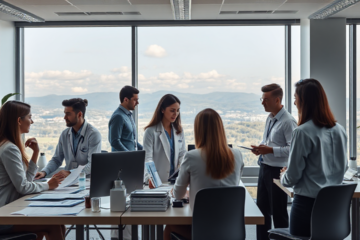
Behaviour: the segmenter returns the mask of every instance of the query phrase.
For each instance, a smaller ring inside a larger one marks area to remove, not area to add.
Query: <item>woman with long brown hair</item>
[[[151,121],[145,128],[143,147],[146,152],[146,161],[154,161],[157,170],[162,181],[163,182],[167,182],[169,177],[177,170],[186,152],[184,132],[181,125],[180,108],[181,101],[175,96],[171,94],[166,94],[160,99]]]
[[[295,100],[299,117],[298,126],[293,133],[290,149],[288,169],[282,168],[281,181],[284,186],[293,187],[295,194],[290,216],[290,234],[299,236],[310,237],[310,224],[312,208],[316,197],[321,188],[342,183],[347,164],[347,138],[346,133],[343,127],[337,123],[331,111],[326,94],[319,81],[315,79],[305,79],[296,83]]]
[[[0,108],[0,207],[1,207],[25,195],[36,193],[46,190],[57,188],[62,179],[54,177],[46,183],[39,183],[33,182],[37,169],[36,163],[39,155],[39,148],[36,138],[29,138],[24,145],[21,139],[21,135],[29,132],[31,124],[33,124],[30,105],[16,101],[8,101]],[[0,234],[10,233],[33,232],[38,235],[38,240],[43,239],[44,235],[51,240],[60,240],[64,239],[65,229],[64,225],[44,225],[40,226],[22,225],[15,225],[13,226],[8,225],[4,226],[0,226]],[[30,162],[25,152],[25,147],[29,147],[33,152]]]
[[[214,110],[209,108],[202,111],[196,116],[194,124],[195,143],[196,149],[188,152],[185,156],[183,162],[180,167],[179,174],[173,190],[173,194],[176,199],[182,199],[186,195],[188,185],[190,190],[190,204],[192,210],[196,194],[200,189],[213,187],[232,186],[238,186],[240,181],[241,173],[244,166],[241,152],[237,149],[232,149],[228,147],[223,123],[219,114]],[[178,233],[188,239],[191,239],[191,226],[180,226],[168,225],[165,230],[164,235],[165,240],[170,239],[170,232]]]

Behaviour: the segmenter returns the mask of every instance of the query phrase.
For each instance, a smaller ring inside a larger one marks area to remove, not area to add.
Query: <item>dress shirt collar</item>
[[[282,109],[274,116],[271,112],[269,115],[269,116],[271,119],[271,120],[275,118],[278,122],[284,114],[286,110],[287,111],[283,105]]]
[[[123,111],[124,111],[124,113],[131,116],[132,114],[132,113],[120,104],[119,108]]]

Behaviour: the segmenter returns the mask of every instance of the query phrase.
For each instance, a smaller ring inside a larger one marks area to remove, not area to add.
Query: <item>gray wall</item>
[[[15,93],[15,28],[13,22],[6,22],[0,20],[0,99],[5,95],[9,93]]]
[[[333,18],[335,19],[317,20],[313,20],[301,19],[301,77],[306,78],[310,77],[319,80],[325,89],[329,102],[331,108],[338,122],[346,128],[346,18]]]

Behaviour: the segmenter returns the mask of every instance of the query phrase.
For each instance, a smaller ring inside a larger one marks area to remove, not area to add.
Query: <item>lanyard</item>
[[[268,138],[270,133],[277,121],[277,120],[276,118],[272,126],[270,126],[271,122],[271,119],[269,122],[269,127],[267,132],[266,141]]]

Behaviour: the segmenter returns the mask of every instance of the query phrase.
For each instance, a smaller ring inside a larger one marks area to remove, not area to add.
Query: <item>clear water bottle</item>
[[[81,190],[85,190],[86,188],[86,174],[85,172],[81,172],[79,178],[79,189]]]

